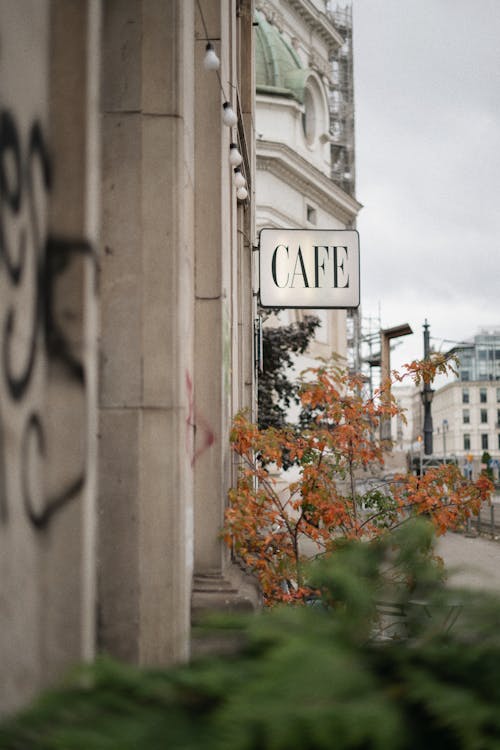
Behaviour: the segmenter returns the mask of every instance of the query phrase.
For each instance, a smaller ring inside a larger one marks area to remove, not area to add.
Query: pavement
[[[470,538],[458,533],[449,532],[438,539],[436,551],[443,559],[448,572],[450,586],[462,586],[470,588],[500,592],[500,541],[494,541],[482,537]]]

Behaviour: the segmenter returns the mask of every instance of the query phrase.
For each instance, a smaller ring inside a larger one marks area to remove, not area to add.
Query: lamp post
[[[423,463],[422,449],[423,445],[423,440],[421,435],[417,435],[417,440],[419,448],[419,476],[422,477]]]
[[[443,454],[444,462],[446,465],[446,433],[448,430],[448,421],[445,419],[443,419],[442,424],[443,446]]]
[[[431,455],[433,452],[433,425],[431,411],[431,405],[434,393],[429,383],[424,381],[424,386],[421,395],[424,408],[424,424],[423,428],[424,436],[424,451],[425,455]],[[428,323],[426,319],[424,325],[424,360],[429,359],[430,350],[429,342],[430,336]]]

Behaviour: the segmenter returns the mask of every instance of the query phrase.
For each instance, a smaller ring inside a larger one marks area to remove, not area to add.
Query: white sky
[[[443,351],[450,347],[442,339],[462,340],[475,334],[478,328],[500,324],[500,0],[353,0],[356,121],[356,159],[357,197],[364,206],[358,220],[361,249],[361,300],[363,317],[378,317],[379,304],[383,328],[409,322],[415,334],[402,340],[391,356],[393,368],[423,354],[422,326],[426,317],[431,325],[432,345]]]

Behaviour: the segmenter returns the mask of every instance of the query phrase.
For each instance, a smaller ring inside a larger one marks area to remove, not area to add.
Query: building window
[[[311,145],[314,141],[316,133],[316,119],[315,104],[312,92],[309,88],[306,88],[304,96],[304,111],[302,117],[303,130],[307,143]]]
[[[483,387],[481,387],[480,390],[480,403],[486,403],[487,401],[487,389]]]
[[[500,432],[497,437],[498,437],[498,448],[500,451]]]
[[[470,400],[469,395],[469,389],[467,388],[463,388],[462,391],[462,402],[465,403],[469,403]]]
[[[500,428],[500,409],[497,409],[497,426],[499,426]]]
[[[470,450],[471,446],[471,443],[470,434],[464,434],[463,437],[463,444],[464,450]]]
[[[309,205],[306,206],[307,217],[307,221],[312,224],[316,225],[317,223],[317,214],[316,209]]]
[[[496,392],[496,399],[499,404],[500,402],[500,388],[497,387]]]
[[[463,423],[465,424],[469,424],[470,422],[470,414],[469,409],[464,409],[463,412]]]
[[[483,425],[484,424],[488,422],[488,413],[487,409],[481,409],[480,412],[480,421]]]
[[[481,434],[481,444],[482,450],[488,450],[488,434]]]

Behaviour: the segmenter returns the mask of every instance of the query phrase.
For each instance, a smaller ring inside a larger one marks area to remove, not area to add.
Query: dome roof
[[[256,80],[257,93],[293,98],[302,105],[304,101],[305,85],[311,71],[302,67],[299,57],[293,49],[285,40],[276,27],[268,23],[262,13],[256,12],[257,24],[255,38]]]

